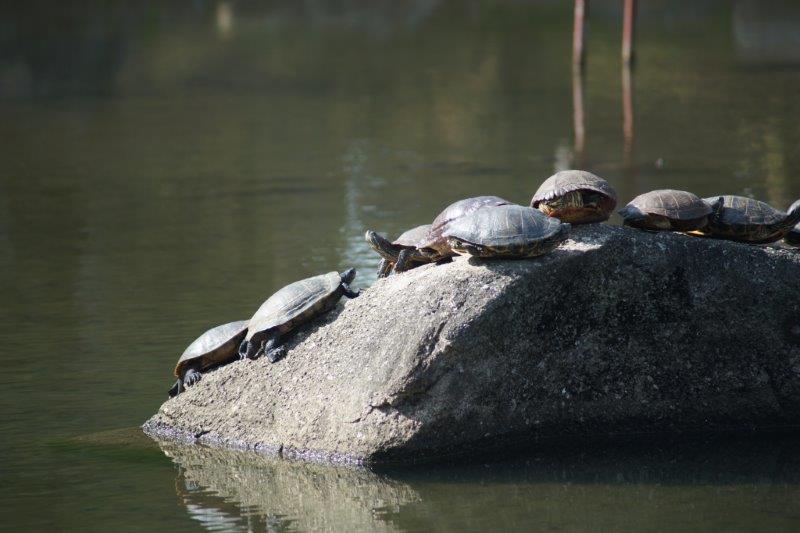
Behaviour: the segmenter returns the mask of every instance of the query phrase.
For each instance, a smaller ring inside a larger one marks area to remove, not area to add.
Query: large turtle
[[[246,334],[248,320],[232,322],[209,329],[189,345],[180,358],[174,370],[174,374],[178,379],[168,393],[171,398],[182,392],[188,386],[192,385],[201,379],[201,373],[211,367],[235,359],[237,352],[237,348]]]
[[[800,247],[800,222],[796,226],[788,232],[784,239],[785,243],[791,246]]]
[[[652,231],[693,231],[705,227],[713,207],[692,193],[678,190],[665,189],[652,191],[638,196],[619,211],[625,225]]]
[[[511,204],[513,203],[496,196],[480,196],[460,200],[448,206],[434,219],[426,236],[418,242],[414,248],[405,248],[398,254],[394,268],[394,272],[402,272],[421,264],[436,262],[446,259],[455,255],[442,233],[449,223],[456,219],[469,214],[480,208]],[[374,233],[367,232],[366,238],[372,247],[386,250],[390,243],[384,238]]]
[[[800,220],[800,200],[796,201],[789,209],[788,214],[776,209],[764,202],[741,196],[725,195],[723,196],[706,198],[705,202],[714,206],[714,212],[709,216],[708,225],[697,232],[701,235],[754,244],[761,244],[775,242],[785,237]]]
[[[365,237],[368,243],[382,258],[378,270],[378,278],[386,277],[391,271],[403,250],[409,249],[413,250],[416,249],[416,244],[426,237],[432,225],[426,224],[411,229],[401,234],[398,238],[391,242],[370,229],[366,232]],[[413,268],[413,259],[408,268]]]
[[[279,290],[264,302],[249,321],[247,334],[239,347],[239,357],[254,358],[263,353],[273,363],[278,361],[285,352],[285,347],[282,343],[282,336],[308,321],[333,309],[342,295],[352,298],[358,297],[359,291],[351,289],[349,285],[356,277],[356,270],[351,268],[341,273],[334,271],[295,282]]]
[[[484,258],[523,258],[541,255],[551,250],[568,238],[571,225],[550,217],[533,208],[516,205],[504,205],[491,208],[483,208],[451,222],[443,233],[451,248],[456,252]]]
[[[557,173],[545,180],[533,196],[530,207],[537,208],[546,215],[557,218],[563,222],[578,224],[601,222],[607,220],[617,204],[617,196],[613,187],[605,180],[589,172],[580,170],[565,170]]]

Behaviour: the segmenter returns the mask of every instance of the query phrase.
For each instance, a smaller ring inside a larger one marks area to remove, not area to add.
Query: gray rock
[[[576,227],[569,242],[540,259],[496,262],[460,258],[448,265],[429,265],[378,281],[358,298],[297,332],[285,359],[271,366],[266,360],[236,362],[208,374],[199,384],[166,403],[143,427],[148,434],[280,454],[285,457],[337,462],[374,463],[415,460],[528,442],[535,439],[641,433],[770,428],[800,425],[800,255],[792,251],[602,225]]]

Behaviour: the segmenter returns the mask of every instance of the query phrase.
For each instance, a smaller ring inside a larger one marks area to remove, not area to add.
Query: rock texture
[[[576,227],[568,243],[542,258],[520,261],[484,261],[460,258],[448,265],[430,265],[376,282],[358,298],[303,329],[291,340],[286,358],[273,366],[265,360],[237,362],[208,373],[198,385],[164,404],[143,428],[152,435],[256,450],[296,458],[340,462],[373,463],[415,460],[530,441],[538,438],[800,426],[800,254],[792,251],[602,225]]]

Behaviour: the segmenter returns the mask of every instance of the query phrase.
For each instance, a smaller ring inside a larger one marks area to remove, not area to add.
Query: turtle
[[[237,352],[237,348],[246,335],[248,320],[241,320],[232,322],[209,329],[188,346],[180,358],[174,370],[174,374],[178,379],[168,393],[171,398],[184,391],[186,387],[192,385],[201,380],[202,372],[213,366],[235,359]]]
[[[533,208],[519,205],[504,205],[490,208],[483,208],[451,222],[442,234],[447,240],[449,245],[455,252],[483,258],[523,258],[539,256],[551,250],[567,239],[572,225],[552,218]]]
[[[709,216],[708,225],[697,232],[704,236],[754,244],[764,244],[778,241],[786,236],[800,220],[800,200],[793,203],[787,214],[764,202],[746,197],[733,195],[724,196],[705,198],[704,202],[714,206],[713,213]]]
[[[415,245],[427,236],[431,226],[429,223],[425,225],[421,225],[406,231],[392,242],[369,229],[365,234],[365,238],[370,246],[382,257],[378,270],[378,278],[386,277],[391,271],[400,255],[404,249],[415,249]],[[413,260],[412,263],[408,268],[413,268]]]
[[[797,223],[787,234],[784,239],[785,243],[791,246],[800,247],[800,223]]]
[[[357,289],[351,289],[350,284],[355,278],[357,272],[353,267],[341,273],[335,271],[301,280],[285,286],[267,299],[248,322],[248,330],[239,347],[239,357],[254,359],[263,353],[273,364],[285,354],[285,347],[282,342],[285,335],[302,324],[333,309],[342,295],[352,299],[360,295]]]
[[[652,191],[638,196],[618,212],[623,218],[623,224],[637,228],[654,231],[676,231],[687,232],[700,229],[706,226],[709,216],[712,212],[713,207],[692,193],[678,190],[666,189]]]
[[[471,213],[482,207],[489,207],[512,204],[513,203],[496,196],[480,196],[459,200],[449,205],[434,219],[426,236],[417,243],[415,247],[404,248],[398,255],[394,267],[394,272],[403,272],[421,264],[437,262],[444,260],[456,255],[450,248],[446,239],[442,237],[442,232],[451,221]],[[386,250],[390,243],[384,238],[374,233],[367,232],[366,237],[372,247]],[[373,243],[374,238],[377,237],[377,241]]]
[[[613,187],[605,180],[589,172],[580,170],[565,170],[556,173],[543,182],[531,200],[531,207],[538,209],[548,216],[557,218],[563,222],[578,224],[595,223],[607,220],[617,204],[617,196]]]

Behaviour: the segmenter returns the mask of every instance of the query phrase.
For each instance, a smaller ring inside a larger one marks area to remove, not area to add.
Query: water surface
[[[619,64],[619,2],[592,2],[583,95],[585,138],[576,145],[570,53],[571,14],[568,2],[368,2],[322,3],[174,2],[169,4],[83,1],[0,6],[0,332],[2,432],[0,436],[0,503],[7,528],[192,529],[200,524],[181,490],[183,463],[128,435],[129,446],[87,444],[76,437],[139,425],[162,403],[175,359],[195,336],[210,326],[248,317],[272,291],[301,277],[355,265],[363,287],[373,280],[376,260],[361,237],[367,227],[393,235],[429,220],[445,205],[465,195],[494,194],[523,203],[554,169],[581,166],[610,179],[623,201],[652,188],[685,188],[704,196],[722,193],[749,194],[785,209],[800,193],[800,45],[797,38],[800,10],[794,2],[646,2],[640,13],[637,67],[631,75],[632,128],[624,135],[623,73]],[[585,477],[567,490],[547,477],[561,472],[558,462],[537,462],[537,476],[515,477],[515,468],[492,466],[464,478],[448,470],[415,475],[414,479],[344,477],[341,488],[359,502],[388,483],[395,507],[327,516],[336,505],[308,503],[312,508],[265,506],[197,482],[233,507],[252,506],[257,527],[317,528],[308,517],[319,516],[319,527],[479,529],[488,525],[558,527],[620,527],[631,525],[667,530],[666,516],[681,516],[685,526],[726,529],[732,520],[755,529],[798,528],[797,477],[775,477],[757,469],[733,490],[714,464],[702,483],[653,483]],[[277,484],[275,498],[290,498],[293,487]],[[232,527],[241,527],[241,513],[233,512]],[[780,453],[796,461],[790,446]]]

